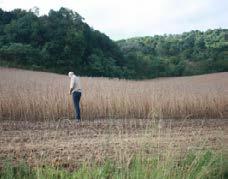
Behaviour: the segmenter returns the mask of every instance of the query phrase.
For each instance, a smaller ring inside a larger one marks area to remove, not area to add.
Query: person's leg
[[[77,105],[78,107],[77,102],[78,104],[77,100],[78,101],[77,97],[77,93],[75,92],[73,92],[72,96],[74,105],[75,115],[75,119],[79,118],[78,117],[77,112]]]
[[[77,92],[77,109],[76,107],[77,114],[77,118],[80,122],[81,119],[80,110],[80,104],[81,92]]]

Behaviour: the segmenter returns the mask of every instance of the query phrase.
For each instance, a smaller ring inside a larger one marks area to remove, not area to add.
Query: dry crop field
[[[190,77],[164,78],[140,81],[133,81],[102,78],[82,78],[83,93],[82,98],[82,119],[104,119],[113,118],[117,119],[136,118],[144,119],[165,118],[227,118],[228,90],[228,72]],[[68,93],[69,89],[69,80],[67,76],[41,72],[36,72],[4,68],[0,68],[0,118],[14,120],[43,120],[73,118],[73,113],[71,97]]]
[[[72,101],[68,93],[69,81],[67,76],[50,73],[29,71],[14,69],[0,68],[0,168],[5,160],[9,159],[14,162],[24,161],[32,166],[41,166],[45,164],[53,166],[60,166],[72,170],[79,167],[84,162],[88,163],[92,162],[101,163],[108,159],[129,165],[133,156],[139,154],[145,157],[150,156],[156,156],[162,161],[172,157],[176,162],[180,161],[184,154],[190,151],[199,152],[209,149],[221,154],[227,154],[228,130],[228,116],[227,109],[228,99],[227,95],[228,89],[228,73],[221,73],[189,77],[163,78],[140,81],[133,81],[103,78],[93,78],[85,77],[81,78],[83,87],[82,108],[82,121],[79,125],[74,120],[70,120],[73,116]]]

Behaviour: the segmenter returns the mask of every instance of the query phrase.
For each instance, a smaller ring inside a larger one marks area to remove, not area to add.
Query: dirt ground
[[[204,119],[168,120],[152,120],[126,119],[112,120],[108,119],[104,120],[84,121],[80,123],[66,119],[56,121],[41,122],[31,121],[0,121],[0,167],[7,159],[15,162],[22,161],[27,162],[31,165],[35,166],[43,164],[56,165],[73,169],[78,166],[83,162],[90,162],[92,161],[101,162],[108,158],[114,159],[118,161],[126,161],[132,157],[135,153],[142,153],[146,155],[158,155],[166,153],[177,153],[181,154],[190,150],[198,150],[211,149],[218,151],[227,152],[228,146],[228,119]]]

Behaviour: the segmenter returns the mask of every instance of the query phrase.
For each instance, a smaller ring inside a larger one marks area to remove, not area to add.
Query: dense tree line
[[[36,70],[41,70],[52,71],[61,73],[65,73],[71,70],[76,71],[79,75],[98,76],[123,77],[128,77],[128,70],[124,68],[126,65],[122,53],[116,43],[109,39],[109,37],[102,33],[89,27],[89,25],[85,23],[83,18],[77,13],[65,8],[62,8],[58,11],[51,10],[48,15],[40,16],[37,15],[38,11],[29,11],[29,12],[19,9],[7,12],[0,9],[0,56],[1,64],[4,65],[28,68]]]
[[[192,75],[216,72],[228,71],[228,40],[224,37],[228,34],[228,30],[222,29],[217,29],[213,30],[207,30],[206,32],[202,32],[197,30],[188,32],[178,35],[164,35],[162,36],[156,35],[152,37],[145,37],[133,38],[125,40],[118,41],[118,44],[128,61],[127,67],[134,70],[136,74],[142,78],[151,78],[161,76],[175,76]]]
[[[8,12],[0,9],[0,65],[19,67],[43,71],[51,71],[61,73],[65,73],[71,70],[77,72],[77,74],[89,76],[102,76],[128,78],[151,78],[161,76],[176,76],[197,74],[221,71],[228,71],[228,66],[225,54],[227,47],[227,42],[225,42],[225,36],[226,30],[221,29],[213,30],[209,30],[205,32],[193,31],[179,35],[169,35],[149,37],[135,38],[114,42],[106,35],[90,27],[79,14],[68,9],[61,7],[58,11],[50,10],[48,15],[39,16],[38,9],[28,11],[17,9]]]

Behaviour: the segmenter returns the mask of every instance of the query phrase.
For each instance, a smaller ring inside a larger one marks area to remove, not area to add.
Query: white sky
[[[4,10],[11,10],[16,8],[20,8],[28,10],[35,6],[40,8],[40,15],[47,14],[50,9],[58,10],[61,7],[65,7],[73,10],[79,13],[92,28],[99,30],[109,36],[111,39],[116,40],[137,36],[148,36],[167,33],[168,34],[181,33],[185,31],[196,30],[204,30],[218,28],[228,28],[228,0],[0,0],[0,7]]]

